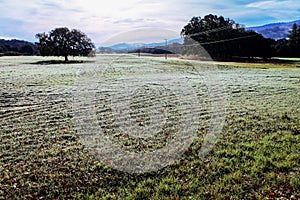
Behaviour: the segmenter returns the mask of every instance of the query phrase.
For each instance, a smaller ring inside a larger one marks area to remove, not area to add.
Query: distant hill
[[[143,43],[135,43],[131,44],[125,43],[119,43],[108,47],[109,48],[116,51],[125,50],[132,50],[145,46],[145,44]]]
[[[115,44],[111,46],[105,47],[99,47],[98,49],[101,51],[110,51],[108,50],[117,51],[130,51],[135,50],[139,48],[152,48],[160,46],[164,46],[165,44],[165,42],[159,42],[155,43],[135,43],[131,44],[127,43],[121,43]],[[183,39],[181,38],[175,38],[177,39],[172,39],[168,41],[168,45],[170,45],[176,43],[182,44],[183,43]]]
[[[252,27],[246,28],[246,30],[252,30],[263,35],[266,38],[271,38],[276,40],[284,38],[287,38],[288,35],[290,30],[291,30],[293,24],[295,23],[299,25],[300,25],[300,20],[296,20],[298,21],[286,22],[277,23],[267,24],[262,26]]]
[[[0,56],[3,55],[37,55],[38,53],[38,47],[34,44],[33,43],[21,40],[15,40],[17,39],[10,40],[0,39]]]

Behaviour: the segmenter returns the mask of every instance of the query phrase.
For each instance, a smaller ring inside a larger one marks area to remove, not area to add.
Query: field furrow
[[[73,199],[73,198],[147,199],[267,199],[298,197],[299,192],[300,106],[300,72],[298,68],[283,68],[269,69],[228,67],[207,62],[191,61],[175,58],[138,57],[133,55],[98,55],[87,62],[71,64],[38,64],[40,60],[46,61],[51,58],[32,57],[0,58],[0,199],[28,198]]]

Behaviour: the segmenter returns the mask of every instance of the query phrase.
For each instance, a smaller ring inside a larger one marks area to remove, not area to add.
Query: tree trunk
[[[65,55],[65,62],[69,61],[68,60],[68,55]]]

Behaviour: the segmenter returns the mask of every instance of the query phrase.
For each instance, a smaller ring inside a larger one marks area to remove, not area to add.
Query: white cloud
[[[255,9],[256,11],[257,12],[262,11],[264,16],[269,16],[280,21],[291,20],[298,20],[300,16],[300,1],[298,0],[268,0],[264,1],[259,1],[247,4],[245,8]]]
[[[33,40],[36,33],[41,32],[46,32],[56,27],[65,26],[80,29],[93,39],[96,44],[101,43],[116,34],[138,29],[149,28],[165,29],[172,30],[179,33],[184,25],[194,16],[203,16],[210,13],[224,16],[235,20],[236,22],[248,25],[257,25],[274,20],[295,20],[300,17],[300,0],[285,0],[281,1],[277,0],[255,1],[251,0],[247,1],[239,1],[231,0],[225,1],[217,0],[213,1],[201,0],[147,0],[110,0],[106,1],[92,0],[87,1],[79,0],[2,0],[0,10],[0,20],[6,23],[0,23],[0,31],[3,36],[15,37]]]
[[[247,4],[246,7],[252,8],[263,9],[272,11],[273,10],[291,9],[295,10],[294,9],[300,6],[300,2],[295,0],[285,0],[281,1],[277,0],[267,0],[265,1],[259,1]]]

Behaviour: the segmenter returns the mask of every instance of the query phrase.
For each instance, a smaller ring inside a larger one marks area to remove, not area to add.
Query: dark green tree
[[[298,33],[299,35],[299,31],[298,26],[295,22],[292,27],[292,30],[290,31],[289,38],[290,41],[298,41],[296,40],[300,38],[297,37],[299,37]]]
[[[246,31],[243,26],[228,18],[226,20],[223,16],[219,16],[210,14],[203,17],[205,18],[197,17],[193,17],[187,25],[183,28],[181,32],[181,36],[184,37],[184,43],[187,48],[184,49],[184,53],[188,54],[199,53],[203,53],[203,49],[199,46],[201,46],[209,53],[212,58],[217,59],[230,59],[235,56],[238,57],[263,57],[265,58],[271,56],[265,52],[271,51],[270,50],[269,42],[259,34],[255,32],[251,31]]]
[[[300,27],[297,26],[297,24],[293,24],[292,29],[290,32],[289,37],[288,46],[290,50],[291,54],[291,56],[299,57],[300,55]]]
[[[210,55],[214,58],[222,58],[222,59],[226,58],[231,54],[233,54],[234,48],[231,47],[236,44],[234,42],[230,42],[230,39],[240,36],[240,32],[244,32],[244,28],[230,19],[226,19],[222,16],[218,16],[210,14],[205,16],[204,18],[198,17],[193,17],[187,25],[182,29],[181,34],[184,37],[185,43],[189,47],[186,49],[186,53],[199,52],[197,45],[194,42],[196,49],[191,46],[191,39],[201,44]],[[223,43],[227,40],[229,40],[227,43]]]
[[[292,53],[288,45],[289,41],[286,39],[284,38],[276,41],[275,50],[276,55],[275,53],[275,55],[281,57],[289,57],[291,54]]]
[[[36,38],[38,38],[40,42],[36,43],[42,56],[63,56],[65,59],[65,61],[68,61],[68,56],[89,56],[95,50],[95,46],[91,40],[82,32],[78,30],[74,29],[70,30],[65,27],[61,28],[57,28],[53,30],[48,33],[40,33],[36,34]]]

